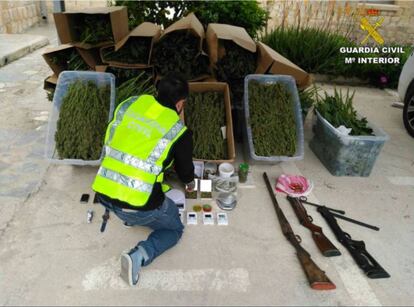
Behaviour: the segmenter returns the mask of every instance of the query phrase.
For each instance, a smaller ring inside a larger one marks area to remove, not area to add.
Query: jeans
[[[173,246],[178,242],[182,235],[184,227],[180,220],[176,204],[169,198],[165,197],[163,204],[157,209],[149,211],[143,211],[123,209],[112,205],[112,204],[101,199],[99,199],[101,204],[112,212],[129,225],[134,226],[147,226],[154,230],[145,241],[138,242],[138,246],[143,247],[147,253],[148,257],[144,262],[144,266],[150,264],[154,259]]]

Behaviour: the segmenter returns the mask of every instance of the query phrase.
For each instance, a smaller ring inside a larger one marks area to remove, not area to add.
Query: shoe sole
[[[127,254],[122,254],[121,257],[121,275],[120,273],[121,278],[131,286],[134,286],[132,280],[132,261],[129,255]]]

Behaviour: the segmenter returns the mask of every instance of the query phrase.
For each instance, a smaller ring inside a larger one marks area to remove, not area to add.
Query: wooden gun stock
[[[276,211],[279,222],[283,233],[288,240],[294,247],[296,250],[297,256],[307,277],[307,278],[312,289],[319,290],[331,290],[336,288],[335,284],[331,282],[324,272],[313,262],[310,255],[300,244],[299,237],[294,234],[292,229],[277,201],[267,175],[264,171],[263,176],[271,198]]]
[[[322,228],[312,223],[312,218],[308,214],[306,210],[302,204],[299,199],[288,196],[287,198],[291,205],[293,209],[301,224],[302,225],[307,228],[312,232],[312,237],[314,241],[318,248],[325,257],[339,256],[341,253],[323,233]]]
[[[331,290],[336,289],[335,284],[331,282],[323,270],[322,270],[314,263],[309,254],[297,251],[297,256],[307,277],[307,278],[312,289],[319,290]]]

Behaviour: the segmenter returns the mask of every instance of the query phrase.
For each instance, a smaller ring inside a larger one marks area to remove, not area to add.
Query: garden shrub
[[[413,49],[408,46],[404,46],[405,53],[386,54],[380,53],[348,54],[339,52],[341,47],[355,47],[359,46],[346,37],[341,35],[336,32],[331,32],[325,29],[320,28],[278,27],[262,38],[262,41],[297,65],[308,72],[335,76],[356,77],[369,80],[371,84],[376,86],[396,88],[403,65]],[[400,58],[400,64],[360,64],[356,63],[350,64],[345,64],[345,57],[396,57]],[[392,43],[387,46],[398,46],[396,43]]]
[[[133,28],[145,21],[156,23],[162,25],[166,28],[174,22],[191,12],[195,14],[206,30],[208,23],[223,23],[243,27],[253,37],[257,37],[257,33],[266,25],[269,15],[267,11],[255,0],[243,1],[185,1],[181,0],[175,1],[133,1],[117,0],[114,5],[121,6],[126,6],[128,10],[130,28]]]

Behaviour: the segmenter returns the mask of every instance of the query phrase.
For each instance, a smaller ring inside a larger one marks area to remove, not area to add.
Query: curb
[[[370,84],[369,80],[366,80],[355,77],[334,76],[332,75],[315,74],[311,74],[312,77],[314,82],[318,82],[331,83],[341,85],[345,85],[356,86],[360,85],[365,86]]]
[[[36,35],[16,34],[0,34],[0,40],[6,43],[3,45],[7,45],[7,41],[8,37],[10,40],[10,51],[5,54],[0,54],[0,67],[4,66],[11,62],[16,60],[32,52],[49,44],[49,40],[45,37]],[[27,37],[27,41],[26,39],[27,44],[21,44],[21,47],[13,48],[15,44],[11,38],[18,37],[18,35],[21,39],[23,35]]]

